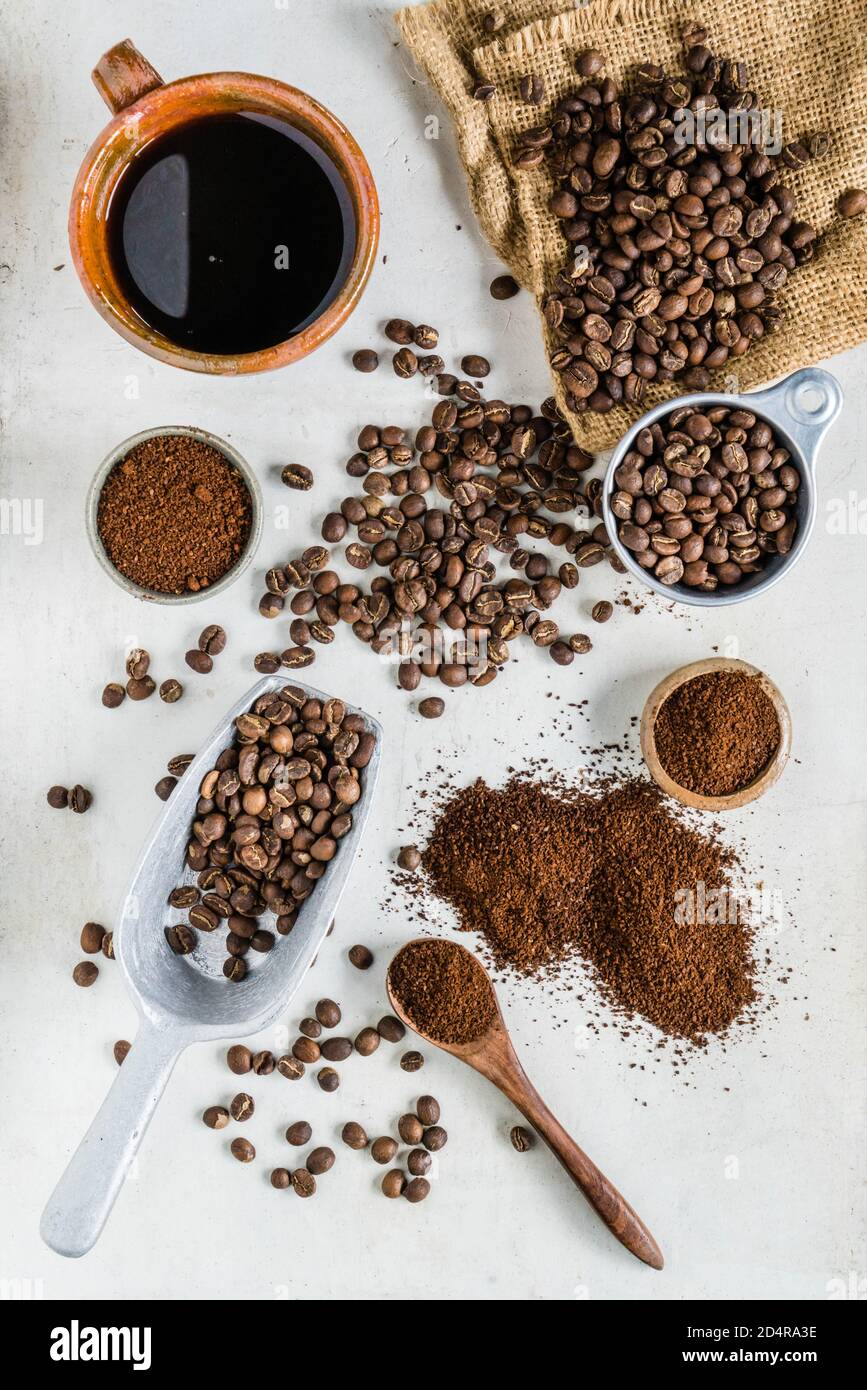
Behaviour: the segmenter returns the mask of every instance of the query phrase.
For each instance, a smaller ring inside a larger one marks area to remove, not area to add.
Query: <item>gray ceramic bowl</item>
[[[86,524],[88,537],[95,557],[112,580],[133,597],[146,601],[170,605],[183,605],[203,600],[223,592],[249,567],[260,541],[263,521],[263,506],[261,492],[257,478],[242,456],[229,443],[208,432],[191,426],[163,426],[142,431],[128,438],[114,448],[102,462],[89,488],[86,504]],[[178,435],[193,438],[218,450],[241,475],[250,494],[252,514],[250,533],[244,550],[234,566],[216,582],[196,593],[168,594],[144,588],[120,573],[111,560],[102,542],[97,525],[98,504],[102,488],[110,472],[135,446],[151,438]]]
[[[691,605],[713,607],[746,601],[771,588],[796,563],[806,549],[815,521],[817,508],[816,461],[821,440],[839,412],[843,398],[839,383],[831,374],[815,367],[797,371],[767,390],[742,395],[702,392],[667,400],[640,417],[616,447],[606,471],[602,495],[603,519],[613,548],[628,571],[665,598]],[[686,406],[705,408],[718,405],[749,410],[774,427],[801,475],[797,509],[798,528],[789,554],[770,556],[763,570],[730,587],[721,586],[715,592],[702,592],[681,584],[666,585],[638,564],[617,535],[617,522],[609,504],[616,489],[615,472],[642,429],[668,416],[674,410]]]

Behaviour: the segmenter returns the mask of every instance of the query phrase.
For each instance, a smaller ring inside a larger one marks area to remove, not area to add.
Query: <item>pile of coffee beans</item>
[[[91,805],[93,799],[91,791],[80,784],[75,784],[71,789],[59,784],[50,787],[46,795],[47,803],[54,809],[70,809],[79,814],[85,813]]]
[[[675,408],[669,416],[640,431],[615,473],[616,489],[609,502],[618,523],[618,537],[639,564],[666,585],[678,584],[708,592],[738,584],[745,576],[762,570],[769,556],[788,554],[796,533],[800,475],[771,426],[748,409],[712,406]]]
[[[186,855],[187,865],[198,875],[197,883],[178,886],[170,895],[170,905],[187,911],[187,921],[164,929],[168,944],[177,955],[189,954],[197,945],[197,932],[213,933],[222,923],[227,928],[224,976],[238,982],[247,975],[247,952],[270,952],[275,936],[258,921],[267,910],[276,915],[276,932],[286,935],[292,930],[301,904],[310,896],[352,825],[352,809],[363,794],[362,773],[374,751],[375,739],[360,716],[334,698],[323,703],[299,687],[287,686],[259,697],[250,711],[237,717],[235,739],[203,777]]]
[[[213,657],[220,654],[225,648],[227,641],[226,631],[220,626],[213,623],[204,628],[198,639],[197,647],[188,651],[185,655],[186,664],[195,672],[199,674],[209,674],[213,668]]]
[[[314,644],[332,641],[339,623],[350,625],[355,636],[377,654],[397,657],[399,685],[414,692],[422,680],[435,678],[448,687],[489,684],[510,656],[510,643],[525,635],[563,666],[592,646],[584,634],[561,635],[558,623],[544,616],[563,590],[578,586],[581,570],[606,560],[622,573],[601,520],[601,483],[581,477],[594,460],[576,445],[552,398],[536,414],[529,406],[485,399],[471,380],[437,377],[442,398],[412,440],[403,427],[364,425],[346,472],[363,480],[361,495],[349,496],[322,522],[322,539],[337,546],[354,530],[357,538],[345,547],[345,561],[359,572],[359,582],[342,583],[324,547],[311,547],[299,558],[269,570],[259,612],[270,619],[281,615],[290,592],[292,646],[281,653],[261,652],[254,663],[259,671],[304,666],[315,660]],[[528,544],[537,540],[566,552],[559,566]],[[436,718],[444,708],[438,696],[419,704],[419,714]],[[587,521],[584,527],[551,518],[577,512]],[[375,567],[385,570],[363,589],[360,574]],[[505,558],[513,576],[499,577],[495,557]],[[466,369],[487,366],[479,359],[464,358]]]
[[[136,702],[149,698],[157,688],[154,680],[149,671],[151,659],[149,652],[145,648],[136,647],[131,649],[126,658],[127,683],[111,681],[103,689],[101,700],[104,707],[113,709],[119,707],[124,701],[127,695]],[[159,688],[160,697],[165,703],[174,704],[183,696],[183,686],[176,678],[168,678],[162,682]]]
[[[774,331],[781,313],[775,299],[792,272],[814,256],[817,231],[796,217],[796,199],[787,177],[829,147],[823,132],[784,145],[778,158],[763,151],[759,123],[735,118],[759,113],[760,99],[750,86],[745,62],[712,54],[702,27],[692,23],[684,34],[684,73],[672,74],[650,60],[639,64],[625,92],[604,72],[605,56],[593,49],[579,54],[575,63],[582,84],[555,105],[550,121],[523,132],[513,159],[518,170],[535,170],[546,164],[558,184],[550,204],[572,252],[542,306],[555,345],[551,359],[571,411],[607,412],[619,403],[640,403],[646,382],[681,380],[693,390],[708,387],[712,371],[740,358],[766,333]],[[680,131],[685,116],[697,121],[728,115],[725,138]]]

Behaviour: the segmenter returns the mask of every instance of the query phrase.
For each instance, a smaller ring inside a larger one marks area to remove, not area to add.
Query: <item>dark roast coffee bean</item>
[[[406,1030],[401,1021],[393,1016],[388,1015],[380,1019],[377,1029],[382,1039],[391,1043],[397,1043],[404,1038]]]
[[[175,703],[182,698],[183,692],[183,686],[179,681],[173,678],[169,678],[161,683],[159,690],[160,698],[167,704]]]
[[[417,870],[421,863],[421,855],[416,846],[412,845],[401,848],[397,857],[397,862],[400,868],[410,872]]]
[[[312,1129],[309,1123],[305,1121],[298,1121],[289,1125],[285,1132],[285,1137],[288,1143],[293,1146],[302,1146],[308,1143],[312,1135]]]
[[[374,958],[372,952],[365,945],[355,945],[348,950],[348,957],[351,963],[357,968],[361,970],[368,970],[373,963]]]
[[[422,1143],[426,1149],[432,1152],[440,1151],[447,1143],[447,1133],[440,1125],[435,1125],[425,1129],[422,1139]]]
[[[307,1158],[306,1168],[313,1176],[318,1176],[327,1172],[332,1168],[335,1162],[335,1155],[332,1149],[326,1146],[321,1146],[311,1151]]]
[[[356,1037],[354,1046],[356,1051],[361,1055],[366,1057],[371,1055],[378,1049],[381,1040],[379,1034],[375,1028],[369,1027],[365,1027],[360,1031]]]
[[[260,1075],[269,1075],[275,1070],[276,1062],[273,1053],[268,1050],[261,1050],[254,1054],[252,1060],[252,1069],[255,1074]]]
[[[360,349],[355,352],[352,357],[352,365],[358,371],[364,373],[370,373],[376,370],[379,364],[379,355],[372,349]]]
[[[211,656],[207,653],[197,648],[186,651],[185,660],[188,666],[195,672],[199,674],[207,674],[211,672],[213,668],[213,662]]]
[[[291,1080],[295,1080],[304,1075],[305,1069],[304,1063],[294,1056],[290,1055],[284,1055],[279,1058],[277,1062],[277,1069],[284,1078]]]
[[[252,1069],[253,1054],[247,1046],[235,1044],[227,1050],[226,1059],[229,1069],[235,1074],[240,1075],[245,1074]]]
[[[171,950],[178,955],[190,954],[194,950],[196,943],[196,934],[190,927],[181,924],[164,928],[164,934]]]
[[[403,1070],[407,1072],[417,1072],[424,1064],[424,1057],[420,1052],[413,1050],[403,1054],[400,1060],[400,1065]]]
[[[404,1193],[407,1183],[404,1173],[399,1169],[392,1169],[383,1176],[381,1183],[381,1190],[386,1197],[391,1199],[398,1198]]]
[[[413,1176],[423,1176],[430,1171],[432,1164],[431,1154],[422,1148],[414,1148],[409,1154],[406,1161],[409,1173]]]
[[[155,785],[154,790],[157,796],[163,801],[167,801],[171,794],[177,784],[177,779],[167,775],[159,780]]]
[[[124,700],[126,696],[126,692],[123,686],[115,682],[111,682],[105,686],[101,698],[103,706],[107,708],[117,708]]]
[[[320,1048],[318,1043],[311,1039],[302,1036],[293,1042],[292,1053],[297,1059],[306,1064],[312,1064],[318,1061],[320,1056]]]
[[[406,319],[392,318],[385,325],[384,332],[386,337],[396,344],[403,346],[412,343],[414,339],[415,326]]]
[[[418,711],[421,716],[428,719],[438,718],[443,714],[445,706],[444,701],[439,697],[426,697],[418,703]]]
[[[399,1146],[396,1140],[389,1136],[381,1136],[374,1140],[370,1147],[371,1155],[375,1162],[384,1165],[390,1163],[396,1155]]]
[[[89,987],[94,983],[98,976],[99,972],[98,968],[93,962],[87,961],[82,961],[77,964],[72,972],[74,982],[81,987]]]
[[[404,1114],[398,1122],[398,1132],[401,1139],[406,1143],[413,1146],[420,1144],[424,1130],[424,1126],[415,1114]]]
[[[322,1031],[322,1027],[320,1023],[316,1018],[303,1018],[299,1026],[299,1031],[305,1036],[312,1039],[318,1039],[321,1035]]]
[[[289,1171],[284,1168],[274,1168],[270,1175],[270,1183],[275,1189],[282,1190],[286,1190],[291,1184],[291,1177]]]
[[[281,663],[280,657],[276,653],[270,652],[264,652],[257,654],[254,658],[254,667],[260,674],[273,674],[280,669]]]
[[[49,805],[55,809],[63,809],[67,807],[69,803],[69,792],[67,788],[59,785],[51,787],[47,794],[47,800]]]
[[[80,784],[76,784],[71,790],[69,794],[69,807],[75,812],[79,814],[85,813],[89,808],[92,803],[92,795],[90,791]]]
[[[366,1133],[361,1125],[355,1122],[349,1122],[344,1125],[341,1134],[342,1140],[349,1147],[356,1150],[360,1150],[367,1147],[369,1141]]]
[[[256,1153],[255,1149],[252,1143],[245,1138],[236,1138],[231,1142],[230,1149],[233,1156],[240,1162],[247,1163],[251,1162],[255,1159]]]
[[[317,1020],[326,1028],[334,1028],[340,1023],[342,1015],[339,1005],[330,999],[320,999],[316,1005],[314,1010]]]
[[[423,1094],[418,1100],[416,1106],[416,1113],[421,1123],[426,1127],[438,1124],[440,1116],[440,1109],[438,1101],[432,1096]]]
[[[338,1073],[332,1067],[326,1067],[321,1069],[317,1074],[317,1082],[322,1090],[329,1093],[333,1093],[339,1088],[340,1080]]]
[[[127,682],[126,687],[126,691],[131,699],[138,702],[148,698],[153,694],[156,688],[155,682],[148,674],[140,678],[130,678]]]
[[[254,1102],[252,1097],[246,1093],[238,1093],[232,1100],[230,1104],[230,1114],[235,1121],[243,1122],[250,1118],[254,1111]]]
[[[404,1198],[414,1204],[416,1204],[426,1199],[430,1192],[430,1182],[424,1177],[418,1176],[411,1179],[407,1184],[403,1192]]]
[[[222,1106],[210,1106],[203,1112],[202,1119],[204,1123],[208,1128],[215,1129],[220,1129],[224,1128],[229,1124],[230,1118],[228,1110]]]
[[[307,491],[313,487],[314,476],[311,470],[303,465],[292,464],[284,467],[281,473],[281,480],[284,485],[295,490]]]
[[[80,936],[81,949],[88,954],[95,954],[101,951],[104,938],[106,933],[104,927],[94,922],[88,922],[83,926]]]
[[[306,1198],[310,1197],[315,1194],[316,1188],[315,1177],[306,1169],[302,1168],[294,1171],[291,1176],[291,1182],[293,1190],[299,1197]]]
[[[510,1140],[514,1149],[519,1152],[526,1152],[533,1146],[533,1140],[528,1130],[518,1124],[510,1130]]]
[[[855,188],[846,191],[840,195],[837,205],[838,211],[843,218],[847,219],[862,215],[867,211],[867,190]]]
[[[490,284],[490,293],[493,298],[497,300],[507,300],[515,296],[519,291],[520,287],[511,275],[505,275],[497,276]]]
[[[489,361],[485,358],[479,355],[470,354],[462,358],[461,363],[461,369],[467,377],[478,378],[484,378],[490,373],[491,367]]]
[[[613,605],[608,601],[598,601],[593,607],[591,613],[592,619],[598,623],[608,622],[613,613]]]
[[[320,1046],[321,1055],[329,1062],[343,1062],[352,1054],[353,1046],[349,1039],[340,1037],[332,1037],[323,1040]]]

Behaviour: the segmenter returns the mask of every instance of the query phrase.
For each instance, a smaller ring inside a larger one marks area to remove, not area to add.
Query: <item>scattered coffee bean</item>
[[[867,191],[859,188],[847,190],[839,196],[837,207],[841,216],[846,219],[853,218],[867,212]]]
[[[491,369],[489,361],[482,356],[471,354],[462,358],[461,363],[461,369],[468,377],[477,378],[484,378],[489,374]]]
[[[305,1121],[297,1121],[290,1125],[285,1132],[285,1138],[290,1145],[297,1146],[302,1146],[308,1143],[312,1135],[312,1129],[309,1123]]]
[[[378,1049],[381,1040],[378,1031],[372,1027],[363,1027],[355,1039],[355,1050],[361,1055],[366,1057],[371,1055]]]
[[[520,79],[519,84],[519,93],[523,102],[533,105],[539,105],[545,100],[545,84],[543,79],[535,74],[530,74]]]
[[[128,677],[138,680],[143,680],[148,674],[150,663],[150,655],[144,648],[132,648],[127,656],[125,665]]]
[[[177,779],[168,775],[160,779],[155,785],[154,790],[157,796],[163,801],[167,801],[177,784]]]
[[[212,656],[222,654],[227,642],[227,636],[225,631],[220,625],[210,624],[203,629],[198,639],[199,650]]]
[[[243,1122],[250,1118],[254,1111],[254,1102],[252,1097],[246,1093],[239,1093],[235,1095],[230,1103],[230,1112],[233,1119],[239,1122]]]
[[[341,1062],[347,1060],[352,1054],[353,1046],[349,1038],[337,1037],[332,1037],[324,1040],[320,1046],[321,1055],[329,1062]]]
[[[194,950],[196,943],[196,934],[191,928],[183,924],[164,928],[165,939],[175,955],[188,955]]]
[[[308,1171],[315,1176],[319,1176],[329,1171],[335,1163],[335,1155],[332,1149],[326,1146],[321,1146],[313,1150],[308,1156],[306,1166]]]
[[[438,1123],[440,1116],[440,1107],[438,1102],[433,1096],[425,1095],[418,1098],[416,1106],[416,1113],[423,1126],[432,1126]]]
[[[153,694],[156,688],[155,682],[148,674],[141,678],[131,678],[127,681],[126,688],[126,692],[132,700],[139,702],[148,698]]]
[[[574,658],[574,653],[569,644],[560,639],[552,643],[548,649],[550,657],[559,665],[565,666],[571,664]]]
[[[277,1069],[284,1078],[291,1080],[295,1080],[304,1075],[305,1069],[304,1063],[294,1056],[290,1055],[284,1055],[279,1058],[277,1062]]]
[[[118,1066],[122,1065],[132,1046],[130,1042],[126,1040],[117,1040],[113,1047],[113,1056]]]
[[[375,1162],[382,1165],[390,1163],[396,1155],[399,1146],[396,1140],[389,1136],[380,1136],[372,1142],[370,1150],[371,1155]]]
[[[400,868],[410,872],[416,871],[421,863],[421,855],[415,844],[401,848],[397,857],[397,862]]]
[[[312,488],[314,481],[314,476],[311,470],[303,465],[292,464],[284,467],[281,473],[281,480],[284,485],[294,490],[307,491]]]
[[[230,1118],[228,1110],[222,1106],[210,1106],[203,1112],[202,1119],[204,1123],[208,1128],[215,1129],[220,1129],[224,1128],[229,1124]]]
[[[430,1189],[430,1182],[424,1177],[418,1177],[413,1177],[407,1184],[402,1195],[413,1204],[423,1201],[429,1195]]]
[[[424,1057],[419,1051],[412,1050],[403,1054],[400,1060],[400,1065],[403,1070],[411,1073],[420,1070],[424,1064]]]
[[[364,373],[370,373],[376,370],[379,364],[379,357],[376,351],[372,349],[360,349],[355,352],[352,357],[352,365],[358,371]]]
[[[425,1129],[422,1139],[422,1142],[425,1148],[432,1152],[438,1151],[446,1145],[447,1141],[447,1133],[440,1125],[435,1125]]]
[[[299,1031],[305,1036],[312,1039],[317,1039],[321,1036],[322,1030],[322,1025],[316,1018],[303,1018],[299,1026]]]
[[[255,670],[261,674],[275,674],[280,668],[281,664],[281,660],[278,654],[271,652],[263,652],[257,654],[254,658],[253,664]]]
[[[226,1059],[229,1069],[235,1074],[240,1075],[249,1072],[252,1068],[253,1053],[246,1045],[234,1045],[226,1052]]]
[[[69,803],[70,809],[79,814],[83,814],[88,810],[92,803],[92,795],[90,791],[80,784],[76,784],[72,789],[69,795]]]
[[[207,674],[211,672],[213,668],[213,662],[211,656],[207,653],[197,648],[186,651],[185,660],[188,666],[195,672],[199,674]]]
[[[276,1064],[276,1060],[273,1054],[270,1050],[261,1050],[254,1054],[252,1060],[252,1069],[255,1074],[260,1075],[270,1075],[275,1070]]]
[[[366,1133],[362,1126],[355,1122],[349,1122],[344,1125],[341,1135],[343,1142],[352,1149],[359,1150],[366,1148],[369,1141]]]
[[[510,1140],[514,1149],[519,1152],[527,1152],[533,1145],[533,1138],[527,1129],[519,1125],[515,1125],[510,1132]]]
[[[122,704],[126,696],[126,692],[123,686],[116,682],[110,682],[105,687],[102,693],[101,702],[107,708],[116,708]]]
[[[421,1142],[424,1131],[424,1127],[419,1119],[415,1114],[408,1113],[401,1116],[398,1122],[398,1132],[401,1139],[407,1144],[413,1146],[417,1145]]]
[[[340,1023],[342,1015],[339,1005],[331,999],[322,999],[315,1005],[315,1014],[318,1021],[326,1028],[334,1028]]]
[[[317,1081],[321,1089],[328,1093],[333,1093],[339,1088],[340,1080],[338,1073],[332,1067],[324,1067],[317,1074]]]
[[[86,922],[81,930],[80,939],[81,949],[88,954],[95,954],[101,951],[103,940],[105,936],[105,928],[96,922]]]
[[[159,690],[160,698],[167,704],[175,703],[181,699],[183,694],[183,686],[176,678],[169,678],[161,683]]]
[[[299,1197],[308,1198],[315,1194],[316,1188],[315,1178],[310,1171],[304,1168],[300,1168],[292,1172],[291,1183],[294,1191]]]
[[[391,1015],[387,1015],[380,1019],[377,1029],[381,1038],[386,1041],[393,1044],[399,1042],[404,1038],[406,1031],[405,1027],[400,1020]]]
[[[414,376],[418,370],[418,359],[415,353],[408,347],[402,347],[392,356],[392,364],[395,374],[402,379],[408,379]]]
[[[603,623],[608,621],[612,615],[613,611],[613,605],[608,601],[603,600],[596,603],[593,607],[591,613],[592,619],[598,623]]]
[[[571,636],[568,644],[573,653],[580,654],[585,654],[592,649],[592,640],[585,634],[578,633]]]
[[[393,342],[400,346],[405,346],[410,344],[414,341],[415,325],[405,319],[393,318],[386,323],[384,330],[385,336]]]
[[[432,1165],[431,1155],[424,1148],[414,1148],[409,1154],[407,1158],[407,1167],[411,1175],[416,1176],[423,1176],[429,1172]]]
[[[167,771],[173,775],[178,777],[182,776],[194,758],[194,754],[185,754],[181,755],[177,755],[170,759],[167,765]]]
[[[390,1169],[383,1177],[381,1183],[381,1190],[386,1197],[392,1199],[400,1197],[406,1188],[406,1178],[401,1169]]]
[[[291,1183],[291,1176],[287,1169],[278,1167],[272,1170],[270,1177],[270,1183],[275,1189],[282,1190],[288,1189]]]
[[[255,1158],[256,1154],[255,1148],[251,1142],[245,1138],[236,1138],[231,1142],[230,1149],[232,1154],[239,1162],[246,1163],[252,1162]]]
[[[55,785],[50,788],[47,794],[48,805],[55,809],[64,809],[68,807],[69,803],[69,790],[65,787],[59,785]]]
[[[439,697],[426,697],[418,703],[418,712],[422,717],[430,719],[439,718],[443,714],[445,707],[443,699]]]
[[[76,984],[82,987],[89,987],[94,983],[98,976],[99,972],[98,967],[92,962],[88,961],[84,961],[77,964],[73,971],[73,979]]]
[[[244,960],[238,957],[229,956],[223,963],[222,972],[225,978],[232,982],[239,982],[245,978],[247,973],[247,966]]]
[[[318,1061],[320,1057],[320,1048],[318,1043],[312,1039],[302,1036],[293,1043],[292,1052],[297,1059],[306,1064],[312,1064]]]
[[[103,937],[101,947],[101,951],[105,958],[113,960],[115,958],[114,947],[114,935],[112,931],[106,931]]]
[[[474,87],[472,95],[475,100],[486,102],[491,100],[497,91],[495,84],[487,82],[483,82],[478,84]]]
[[[490,294],[496,300],[504,301],[510,299],[518,294],[520,287],[511,275],[505,274],[494,278],[490,285]]]
[[[361,970],[368,970],[373,963],[374,958],[372,952],[365,945],[355,945],[349,949],[348,954],[349,961],[357,968]]]

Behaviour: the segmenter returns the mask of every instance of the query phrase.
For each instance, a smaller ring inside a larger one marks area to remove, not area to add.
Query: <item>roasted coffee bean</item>
[[[260,1075],[270,1075],[275,1070],[276,1062],[273,1053],[269,1050],[260,1050],[253,1055],[252,1062],[252,1069],[255,1074]]]
[[[356,1051],[361,1055],[366,1057],[372,1055],[378,1048],[381,1040],[378,1032],[375,1028],[369,1027],[365,1027],[360,1031],[356,1037],[354,1046]]]
[[[322,1027],[318,1019],[307,1017],[301,1020],[299,1027],[299,1031],[305,1036],[312,1039],[318,1039],[321,1035]]]
[[[505,274],[494,278],[490,285],[490,295],[497,300],[507,300],[515,296],[519,291],[520,287],[511,275]]]
[[[197,648],[186,651],[185,660],[188,666],[195,672],[199,674],[207,674],[211,672],[213,668],[213,662],[211,656],[207,653]]]
[[[313,487],[314,475],[308,467],[291,463],[283,468],[281,474],[281,480],[284,485],[295,490],[308,491]]]
[[[351,963],[357,968],[361,970],[368,970],[373,963],[374,958],[372,952],[365,945],[355,945],[348,950],[348,957]]]
[[[230,1121],[229,1111],[224,1106],[210,1106],[203,1112],[202,1119],[204,1123],[208,1128],[215,1129],[221,1129],[226,1127]]]
[[[167,767],[168,772],[177,777],[181,777],[195,757],[193,754],[184,754],[182,755],[177,755],[169,760]]]
[[[275,674],[280,668],[281,664],[281,660],[278,654],[271,652],[264,652],[257,654],[254,658],[254,669],[262,674]]]
[[[291,1176],[287,1169],[278,1167],[272,1170],[270,1177],[270,1183],[275,1189],[282,1190],[287,1190],[291,1183]]]
[[[430,1192],[430,1182],[424,1177],[418,1176],[410,1179],[403,1191],[404,1198],[410,1202],[416,1204],[426,1199]]]
[[[92,803],[92,795],[90,791],[80,784],[76,784],[71,790],[69,794],[69,805],[70,809],[79,814],[85,813],[89,808]]]
[[[489,361],[481,355],[470,354],[462,358],[461,363],[461,369],[467,377],[478,378],[484,378],[490,373],[491,367]]]
[[[168,775],[159,780],[155,785],[154,790],[157,796],[163,801],[167,801],[171,794],[177,784],[177,779]]]
[[[370,373],[376,370],[379,364],[379,357],[375,350],[371,349],[360,349],[355,352],[352,357],[352,365],[358,371],[364,373]]]
[[[103,942],[106,932],[104,927],[94,922],[84,923],[80,936],[81,949],[88,954],[95,954],[101,951]]]
[[[381,1136],[374,1140],[370,1147],[371,1157],[379,1164],[385,1165],[391,1162],[397,1153],[399,1147],[397,1141],[389,1136]]]
[[[439,334],[435,327],[425,324],[420,324],[415,326],[413,334],[413,340],[414,344],[427,352],[437,347],[439,339]]]
[[[400,1197],[404,1193],[407,1183],[405,1175],[400,1169],[390,1169],[383,1177],[381,1183],[381,1190],[386,1197],[392,1199]]]
[[[168,944],[173,953],[179,955],[190,954],[196,946],[195,932],[189,927],[183,924],[164,928],[164,934]]]
[[[251,1162],[255,1159],[256,1153],[255,1149],[252,1143],[245,1138],[236,1138],[231,1142],[230,1149],[233,1156],[240,1162],[247,1163]]]
[[[526,1128],[516,1124],[510,1131],[510,1140],[514,1149],[519,1152],[527,1152],[533,1145],[533,1140],[531,1135]]]
[[[569,644],[560,638],[552,643],[548,650],[551,657],[557,664],[563,666],[571,664],[574,658],[574,653]]]
[[[285,1137],[288,1143],[293,1146],[304,1146],[309,1142],[312,1135],[312,1129],[309,1123],[305,1121],[297,1121],[290,1125],[285,1132]]]
[[[318,1061],[320,1056],[320,1048],[318,1043],[311,1039],[304,1037],[300,1037],[293,1043],[292,1052],[297,1059],[306,1064],[312,1064]]]
[[[440,1116],[440,1109],[439,1104],[433,1096],[425,1095],[418,1098],[416,1106],[416,1114],[423,1125],[427,1127],[438,1124]]]
[[[150,655],[144,648],[134,648],[128,653],[125,664],[128,677],[138,680],[142,680],[147,676],[150,663]]]
[[[519,94],[524,102],[534,105],[539,105],[545,100],[545,84],[543,79],[536,74],[529,74],[519,80]]]
[[[321,1146],[311,1151],[307,1158],[306,1166],[308,1171],[316,1177],[327,1172],[333,1167],[335,1160],[335,1155],[332,1149],[326,1146]]]
[[[320,1046],[321,1055],[329,1062],[342,1062],[352,1055],[353,1045],[349,1039],[341,1037],[332,1037],[324,1040]]]
[[[153,694],[156,688],[155,682],[148,674],[140,678],[131,678],[127,681],[126,688],[126,692],[132,700],[139,702],[148,698]]]
[[[238,957],[234,957],[230,956],[223,964],[222,971],[225,978],[232,982],[239,982],[245,978],[247,973],[247,967],[245,961]]]
[[[250,1118],[254,1111],[254,1102],[252,1097],[246,1093],[239,1093],[233,1097],[230,1106],[230,1113],[233,1119],[239,1122],[243,1122]]]
[[[418,1177],[426,1175],[431,1170],[432,1162],[431,1156],[424,1148],[414,1148],[409,1154],[406,1161],[409,1172],[412,1176]]]
[[[114,935],[112,931],[106,931],[103,937],[101,945],[101,953],[108,959],[115,959],[114,946]]]
[[[295,1080],[304,1075],[305,1069],[304,1063],[294,1056],[290,1055],[284,1055],[279,1058],[277,1062],[277,1069],[284,1078],[291,1080]]]
[[[401,1139],[406,1143],[413,1146],[420,1144],[424,1131],[424,1126],[415,1114],[404,1114],[398,1122],[398,1132]]]
[[[415,325],[405,319],[397,318],[392,318],[385,323],[384,332],[386,337],[391,341],[401,346],[409,345],[414,341]]]
[[[126,1040],[117,1040],[113,1046],[113,1056],[118,1066],[122,1065],[132,1046],[130,1042]]]
[[[435,1152],[443,1148],[447,1142],[447,1133],[440,1125],[435,1125],[425,1129],[422,1138],[422,1142],[424,1146],[428,1151]]]
[[[161,683],[159,690],[160,698],[167,704],[175,703],[181,699],[183,695],[183,686],[176,678],[169,678]]]
[[[475,100],[486,102],[492,99],[497,90],[495,84],[488,82],[482,82],[477,84],[473,89],[472,95]]]
[[[608,621],[613,613],[613,605],[608,601],[603,600],[598,602],[593,606],[591,614],[593,620],[599,623],[604,623]]]
[[[419,1070],[424,1064],[424,1057],[420,1052],[412,1050],[403,1054],[400,1060],[400,1065],[403,1070],[407,1072],[414,1072]]]
[[[317,1074],[317,1082],[321,1089],[328,1093],[333,1093],[339,1088],[340,1082],[339,1074],[332,1067],[326,1067],[321,1069]]]
[[[342,1015],[339,1005],[331,999],[320,999],[315,1007],[315,1016],[324,1028],[334,1028],[340,1023]]]
[[[92,962],[88,961],[82,961],[77,964],[72,972],[74,982],[81,987],[88,987],[92,985],[98,977],[99,971],[98,967]]]
[[[402,347],[392,356],[392,364],[395,374],[404,379],[410,378],[418,372],[418,359],[415,353],[408,347]]]
[[[843,218],[847,219],[862,215],[867,211],[867,191],[859,188],[854,188],[846,191],[840,195],[837,205],[838,211]]]
[[[315,1178],[311,1172],[303,1167],[292,1172],[291,1179],[292,1188],[298,1197],[307,1198],[315,1194],[316,1188]]]
[[[353,1150],[360,1150],[366,1148],[369,1141],[366,1133],[362,1126],[355,1122],[347,1122],[344,1126],[341,1133],[341,1137],[344,1143]]]
[[[65,809],[69,804],[69,790],[65,787],[59,785],[55,785],[50,788],[47,794],[47,800],[49,805],[55,809]]]
[[[419,867],[421,863],[421,854],[415,845],[410,845],[401,848],[397,857],[397,862],[400,868],[410,872],[416,871]]]
[[[438,718],[443,714],[445,707],[444,701],[439,697],[426,697],[418,702],[418,711],[421,716],[428,719]]]
[[[124,700],[126,696],[126,692],[124,688],[121,684],[114,682],[110,682],[105,687],[102,693],[101,702],[107,708],[117,708]]]
[[[387,1015],[380,1019],[377,1029],[382,1039],[391,1043],[397,1043],[404,1038],[406,1031],[405,1027],[400,1020],[391,1015]]]

